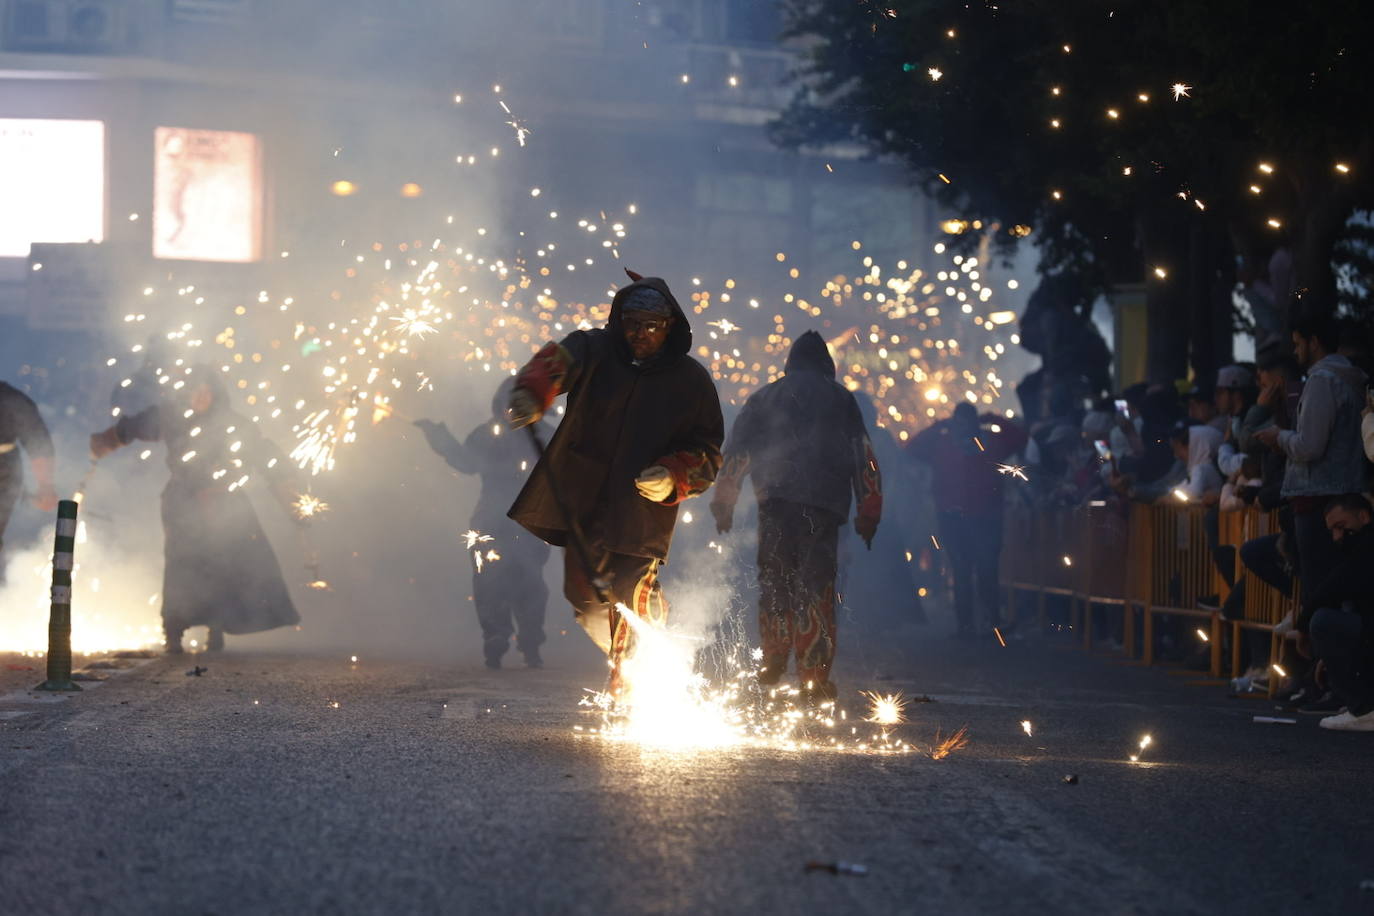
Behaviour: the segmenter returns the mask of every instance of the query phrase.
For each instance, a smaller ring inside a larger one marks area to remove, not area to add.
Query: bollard
[[[47,666],[47,680],[34,688],[43,691],[73,692],[82,690],[72,679],[71,618],[71,591],[78,504],[75,500],[61,500],[58,505],[54,547]]]

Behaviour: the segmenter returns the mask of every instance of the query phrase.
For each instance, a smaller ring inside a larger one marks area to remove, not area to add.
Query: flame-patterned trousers
[[[577,621],[592,639],[609,657],[614,671],[618,671],[620,663],[632,646],[630,626],[615,612],[600,601],[575,550],[571,548],[564,548],[564,595],[573,606]],[[667,624],[668,607],[658,577],[661,560],[613,553],[604,556],[602,574],[609,578],[612,601],[623,605],[639,616],[661,627]]]
[[[837,569],[838,531],[844,520],[826,509],[779,500],[767,500],[759,503],[758,528],[759,536],[758,569],[760,589],[759,620],[765,666],[786,670],[789,656],[795,653],[798,680],[820,684],[828,682],[836,648],[835,584]]]

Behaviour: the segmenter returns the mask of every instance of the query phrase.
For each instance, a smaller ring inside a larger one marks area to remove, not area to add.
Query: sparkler
[[[1147,734],[1142,737],[1138,743],[1138,753],[1130,755],[1131,762],[1139,762],[1141,756],[1148,747],[1152,745],[1153,740],[1151,735]]]
[[[1033,737],[1032,722],[1029,720],[1023,720],[1020,724],[1023,731],[1027,737]]]

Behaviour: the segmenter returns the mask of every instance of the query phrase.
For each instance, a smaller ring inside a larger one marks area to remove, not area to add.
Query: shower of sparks
[[[186,393],[193,366],[210,365],[265,444],[280,443],[295,466],[312,476],[334,471],[358,440],[387,418],[408,420],[390,401],[402,391],[431,392],[450,386],[492,387],[524,364],[543,342],[605,323],[614,289],[588,300],[568,294],[566,283],[586,287],[584,276],[620,275],[620,247],[631,234],[639,206],[627,202],[588,212],[559,211],[557,188],[531,189],[542,208],[518,227],[519,248],[510,247],[481,224],[454,215],[411,227],[400,237],[339,240],[339,260],[319,277],[315,266],[283,259],[283,289],[220,298],[201,288],[190,264],[142,286],[140,300],[124,314],[125,346],[106,361],[111,383],[135,393],[146,378],[155,390]],[[1011,415],[1001,363],[1020,340],[989,249],[991,232],[974,251],[955,252],[943,243],[888,265],[865,253],[862,239],[846,239],[842,248],[852,267],[809,286],[785,251],[751,289],[731,278],[693,277],[688,313],[709,333],[698,337],[693,354],[708,367],[724,398],[735,402],[782,375],[790,346],[804,329],[827,327],[841,385],[872,398],[880,425],[903,443],[960,402]],[[206,476],[236,491],[277,462],[274,454],[247,441],[227,462],[207,446],[183,453],[188,467],[206,463]],[[484,142],[480,147],[445,152],[461,167],[487,170],[482,182],[526,187],[511,156]],[[513,128],[522,146],[530,131],[494,87],[501,110],[488,116]],[[782,692],[766,702],[797,710],[809,729],[815,709]],[[296,301],[289,288],[324,282],[312,298]],[[329,584],[316,575],[309,587],[325,591]],[[863,739],[875,748],[888,739],[877,736]]]
[[[933,746],[927,755],[933,760],[941,760],[948,756],[952,753],[967,746],[969,742],[967,735],[968,727],[964,725],[951,735],[942,739],[939,731],[937,730]]]
[[[588,689],[580,704],[602,714],[599,726],[574,728],[578,735],[684,751],[731,747],[765,747],[797,751],[825,749],[864,753],[905,754],[917,749],[893,733],[892,727],[850,718],[834,701],[808,703],[802,687],[783,684],[772,687],[758,686],[751,651],[741,642],[728,643],[723,670],[734,670],[714,683],[695,667],[703,641],[700,637],[665,629],[639,618],[622,604],[619,611],[633,633],[633,653],[622,663],[623,691],[618,699],[606,692]]]
[[[1027,737],[1032,737],[1033,733],[1032,722],[1029,720],[1023,720],[1020,724],[1023,731]]]
[[[298,519],[310,518],[327,512],[330,507],[326,501],[308,493],[298,495],[291,505],[292,510]]]
[[[1193,87],[1187,85],[1181,82],[1178,82],[1172,85],[1171,90],[1175,101],[1185,98],[1190,97],[1190,93]]]
[[[865,721],[883,725],[897,725],[907,721],[904,712],[908,702],[901,693],[883,695],[873,691],[860,691],[870,702],[870,709]]]
[[[996,469],[1000,474],[1010,476],[1024,481],[1028,481],[1024,466],[1005,464],[997,464]]]

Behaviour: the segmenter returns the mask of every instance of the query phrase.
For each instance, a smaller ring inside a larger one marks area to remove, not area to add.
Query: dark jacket
[[[30,459],[53,459],[54,451],[49,432],[34,403],[27,395],[6,383],[0,381],[0,486],[19,486],[22,479],[22,470],[19,448],[23,448]]]
[[[987,426],[980,427],[972,435],[962,435],[951,421],[939,422],[919,433],[908,446],[908,454],[913,458],[931,465],[933,495],[937,510],[983,516],[1000,514],[1003,507],[1002,493],[1005,477],[997,467],[1025,446],[1028,436],[1019,425],[1004,419],[997,419],[1000,432],[994,432]]]
[[[559,394],[567,394],[566,412],[558,428],[510,511],[508,516],[551,544],[565,546],[568,528],[564,508],[574,516],[595,550],[666,560],[680,501],[708,490],[720,466],[723,422],[716,388],[707,370],[689,355],[692,337],[687,317],[661,278],[644,278],[621,288],[613,299],[606,328],[575,332],[541,349],[517,376],[517,383],[547,409]],[[628,292],[643,285],[656,290],[667,299],[677,319],[660,353],[637,366],[622,334],[621,309]],[[659,464],[671,471],[677,489],[664,503],[651,502],[638,493],[634,480],[645,468]]]
[[[1301,632],[1307,632],[1312,617],[1320,608],[1341,608],[1349,602],[1365,621],[1362,634],[1365,641],[1374,641],[1374,584],[1374,524],[1369,524],[1359,531],[1345,535],[1337,547],[1337,560],[1321,583],[1314,589],[1304,589],[1301,601],[1301,609],[1294,627]]]
[[[757,502],[778,500],[820,508],[847,520],[852,492],[859,515],[878,523],[882,505],[880,469],[855,396],[836,381],[836,368],[823,338],[815,332],[806,332],[795,342],[787,358],[784,376],[750,395],[732,427],[725,453],[725,466],[712,501],[734,507],[743,478],[751,475]]]

